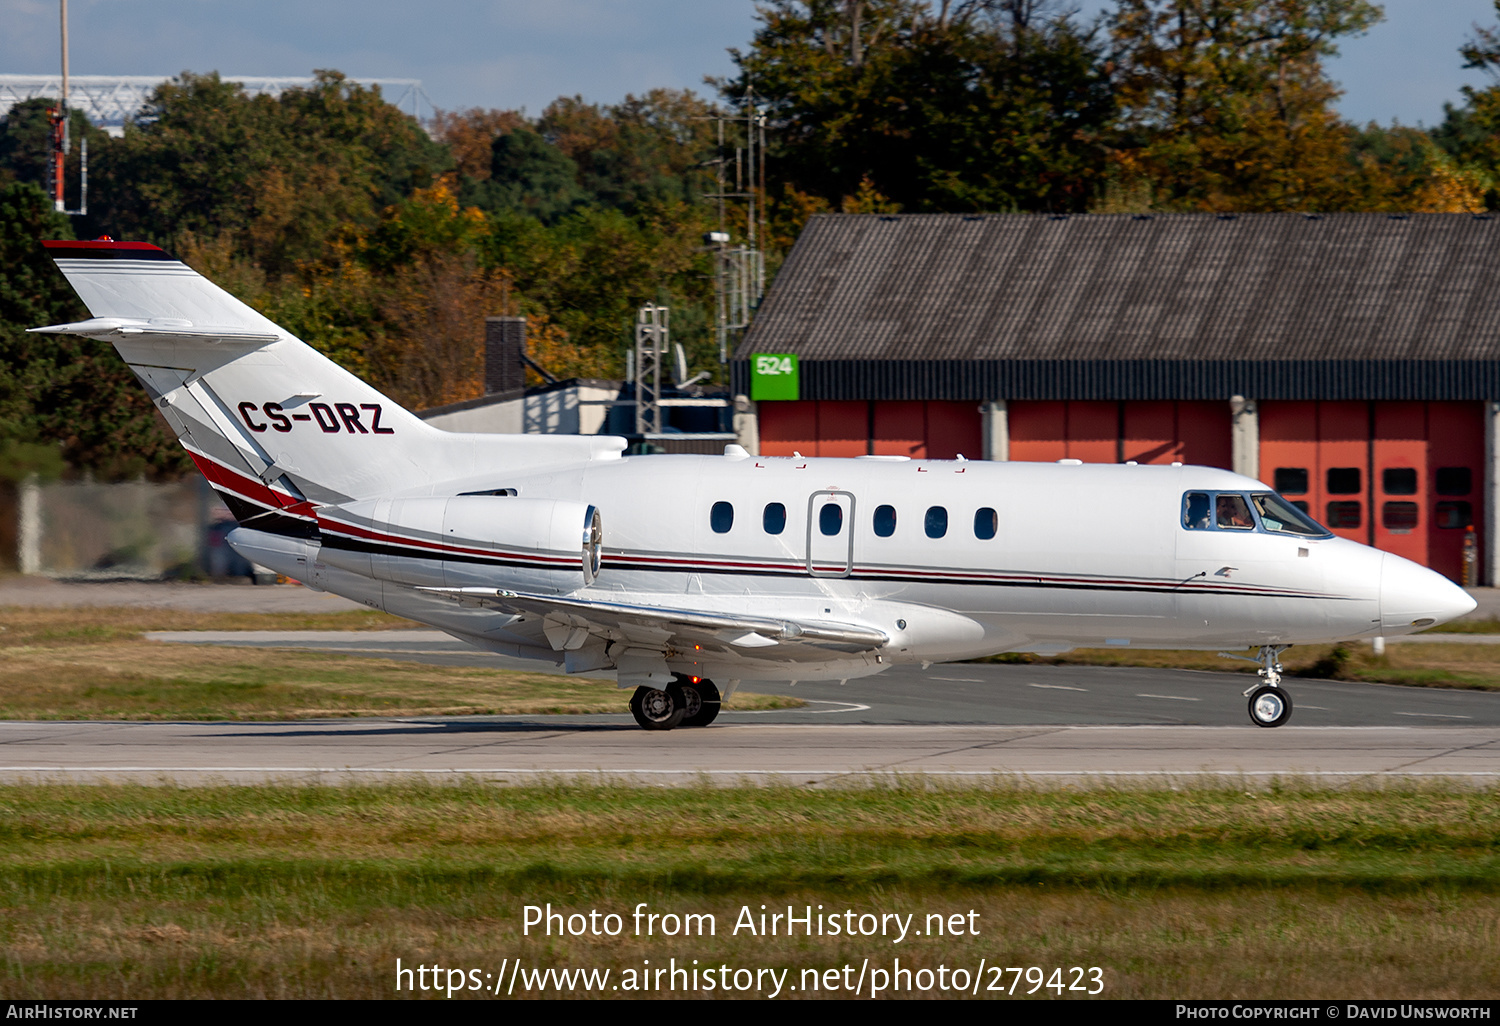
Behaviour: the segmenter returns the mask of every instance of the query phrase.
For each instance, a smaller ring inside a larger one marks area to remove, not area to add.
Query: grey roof
[[[742,361],[754,352],[795,352],[805,361],[1500,361],[1500,220],[1463,214],[1068,215],[818,215],[811,219],[778,275],[735,358]]]

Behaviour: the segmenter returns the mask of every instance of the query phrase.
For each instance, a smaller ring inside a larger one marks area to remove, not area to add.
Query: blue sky
[[[752,0],[342,0],[69,0],[74,74],[169,75],[185,70],[264,75],[305,75],[315,68],[336,68],[354,76],[419,78],[430,101],[442,108],[523,107],[534,114],[559,94],[580,94],[590,101],[609,102],[659,86],[704,90],[703,77],[733,72],[726,49],[747,44],[755,26]],[[1433,124],[1441,120],[1444,102],[1459,102],[1461,86],[1485,84],[1485,76],[1460,70],[1457,50],[1475,22],[1492,25],[1498,19],[1491,0],[1386,0],[1387,20],[1363,37],[1347,40],[1329,70],[1347,91],[1340,108],[1352,120]],[[0,73],[54,73],[58,67],[58,0],[0,0]],[[1080,0],[1086,12],[1107,6],[1107,0]]]

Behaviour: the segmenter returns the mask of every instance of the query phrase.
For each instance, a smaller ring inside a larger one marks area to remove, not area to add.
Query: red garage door
[[[1432,567],[1457,581],[1462,579],[1464,542],[1472,527],[1476,546],[1482,546],[1480,490],[1483,479],[1484,434],[1481,404],[1428,402],[1298,402],[1264,401],[1260,403],[1261,477],[1341,536],[1378,547]]]
[[[805,401],[766,401],[758,404],[761,450],[766,455],[789,456],[798,451],[804,456],[849,457],[869,454],[909,456],[913,458],[953,459],[960,455],[973,460],[983,456],[981,415],[977,403],[956,401]]]
[[[1228,402],[1166,401],[1015,401],[1008,404],[1011,460],[1048,462],[1069,458],[1090,462],[1187,463],[1228,468],[1231,460],[1230,417]]]

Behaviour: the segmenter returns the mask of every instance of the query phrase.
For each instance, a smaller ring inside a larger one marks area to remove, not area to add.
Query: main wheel
[[[630,701],[631,711],[639,726],[647,730],[669,730],[679,726],[686,713],[684,697],[674,684],[664,690],[642,686],[637,688]]]
[[[704,678],[696,678],[679,675],[676,684],[684,696],[685,706],[685,715],[681,725],[698,727],[710,725],[720,712],[721,702],[720,692],[711,680]]]
[[[1281,726],[1291,717],[1293,705],[1290,695],[1281,688],[1266,685],[1256,689],[1250,696],[1248,708],[1251,721],[1258,726],[1270,728]]]

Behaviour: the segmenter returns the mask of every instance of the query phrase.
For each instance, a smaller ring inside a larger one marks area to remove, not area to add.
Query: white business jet
[[[108,339],[135,372],[191,457],[240,521],[227,540],[245,557],[305,583],[435,627],[478,647],[571,673],[610,674],[633,693],[630,710],[646,730],[708,725],[741,681],[851,680],[904,664],[966,659],[1004,652],[1060,653],[1072,648],[1257,649],[1260,680],[1247,692],[1252,723],[1279,727],[1292,712],[1278,657],[1290,645],[1412,633],[1468,612],[1476,602],[1443,577],[1405,559],[1335,537],[1257,480],[1204,467],[969,462],[870,456],[851,459],[755,456],[732,444],[722,454],[625,457],[618,437],[457,434],[431,427],[162,250],[148,244],[99,241],[44,244],[93,315],[88,321],[33,329]]]

